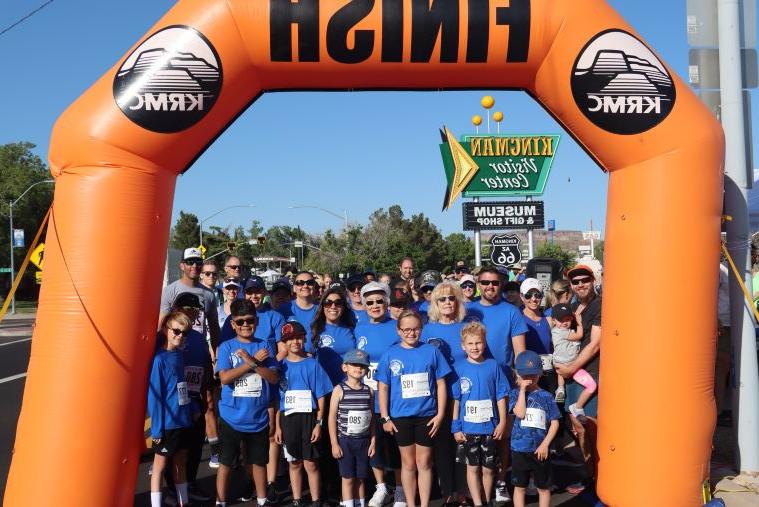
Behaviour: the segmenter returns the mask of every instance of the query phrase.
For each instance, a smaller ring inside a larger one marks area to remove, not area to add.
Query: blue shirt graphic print
[[[523,420],[515,416],[512,428],[511,443],[511,450],[519,452],[533,452],[540,446],[546,435],[551,421],[560,419],[561,416],[556,403],[552,395],[543,389],[538,389],[531,392],[526,392],[526,404],[527,414]],[[514,387],[509,394],[509,411],[513,413],[513,409],[518,399],[519,389]]]
[[[475,363],[467,360],[457,365],[458,378],[452,385],[452,397],[460,402],[458,418],[461,429],[465,434],[491,435],[499,421],[497,402],[508,395],[510,386],[508,381],[494,359],[486,359],[480,363]],[[488,419],[484,418],[488,413],[493,415]]]

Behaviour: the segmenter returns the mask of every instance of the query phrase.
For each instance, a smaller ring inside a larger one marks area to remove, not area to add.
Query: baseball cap
[[[331,282],[329,286],[326,288],[331,289],[342,289],[344,290],[346,288],[345,283],[341,280],[336,280]]]
[[[306,336],[306,330],[300,322],[296,321],[289,321],[282,327],[281,334],[281,341],[286,341],[297,336]]]
[[[537,279],[533,278],[527,278],[522,281],[520,287],[520,291],[522,295],[526,295],[530,290],[538,290],[539,292],[543,292],[543,287]]]
[[[227,288],[231,286],[237,287],[238,291],[241,287],[239,283],[232,278],[226,278],[223,284],[223,288]]]
[[[476,279],[473,275],[466,273],[468,274],[463,275],[459,281],[459,285],[460,285],[466,282],[476,283]]]
[[[439,272],[433,270],[429,270],[422,273],[419,279],[419,287],[422,288],[428,286],[435,286],[442,281],[441,276]]]
[[[586,265],[579,264],[574,267],[567,272],[567,278],[571,280],[571,278],[578,276],[584,276],[582,275],[589,276],[595,278],[594,272],[590,267]]]
[[[292,286],[287,278],[281,278],[274,282],[272,286],[271,292],[273,293],[281,289],[285,289],[288,293],[292,292]]]
[[[245,284],[245,290],[251,289],[258,290],[266,290],[264,279],[259,276],[255,275],[250,277],[249,277]]]
[[[408,293],[404,289],[400,288],[395,288],[391,290],[390,299],[390,305],[396,305],[404,303],[410,303],[410,297]]]
[[[380,282],[373,281],[364,285],[361,289],[360,294],[363,299],[366,294],[373,292],[383,292],[386,298],[390,296],[390,291],[389,287],[385,284]]]
[[[537,353],[529,350],[525,350],[518,355],[515,360],[515,369],[520,376],[529,375],[540,375],[543,371],[541,359]]]
[[[175,308],[187,307],[198,308],[203,308],[198,295],[193,293],[188,292],[184,292],[177,295],[172,306]]]
[[[368,355],[365,351],[357,349],[352,349],[345,353],[343,360],[343,364],[356,364],[368,367],[370,365]]]
[[[561,303],[553,306],[552,309],[551,318],[558,320],[560,320],[568,316],[572,316],[574,315],[569,306],[565,304]]]
[[[348,289],[357,285],[363,286],[365,283],[364,277],[361,275],[355,274],[351,276],[346,280],[345,285]]]
[[[192,247],[184,250],[183,255],[183,261],[194,259],[202,259],[202,253],[198,248]]]

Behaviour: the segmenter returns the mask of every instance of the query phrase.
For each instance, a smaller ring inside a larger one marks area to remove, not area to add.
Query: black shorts
[[[244,432],[238,431],[228,424],[223,418],[219,418],[219,462],[224,465],[230,467],[234,467],[237,463],[240,451],[241,442],[245,452],[245,461],[247,465],[253,465],[264,466],[268,464],[269,444],[269,430],[268,426],[259,432]]]
[[[392,420],[397,430],[394,436],[398,446],[403,447],[415,444],[427,447],[432,447],[433,443],[433,439],[429,434],[431,428],[427,426],[432,416],[424,417],[402,417]]]
[[[539,461],[534,453],[526,452],[520,452],[511,450],[511,460],[512,469],[511,482],[515,487],[526,488],[529,484],[530,473],[532,472],[535,486],[539,489],[546,490],[550,490],[553,485],[550,458],[543,461]]]
[[[338,459],[339,473],[342,478],[355,478],[364,479],[368,476],[369,462],[368,452],[370,441],[370,437],[356,438],[338,436],[338,443],[342,452],[342,458]]]
[[[395,439],[389,434],[384,432],[383,426],[380,420],[379,414],[375,413],[373,419],[375,427],[375,453],[370,459],[370,465],[372,467],[384,470],[400,470],[401,466],[399,449]]]
[[[172,456],[181,450],[186,450],[190,442],[192,430],[191,428],[181,428],[177,429],[173,429],[165,430],[158,444],[154,439],[153,442],[152,447],[155,453],[164,456]]]
[[[288,462],[307,460],[315,460],[319,458],[320,454],[317,443],[311,443],[311,436],[316,422],[315,412],[308,413],[296,413],[286,416],[284,414],[280,415],[280,420],[282,428],[282,436],[285,456]],[[322,428],[323,433],[326,428]],[[326,438],[323,434],[321,438]]]
[[[470,466],[480,466],[491,469],[496,469],[496,443],[491,435],[470,434],[466,436],[466,442],[457,444],[457,452],[456,461]]]

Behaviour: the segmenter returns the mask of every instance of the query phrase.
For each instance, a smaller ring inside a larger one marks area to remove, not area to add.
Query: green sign
[[[0,273],[11,273],[11,269],[9,268],[4,267],[0,268]]]
[[[461,193],[466,197],[485,197],[542,195],[557,147],[559,143],[560,135],[465,135],[458,142],[449,130],[445,128],[444,135],[445,141],[440,147],[448,183],[445,208],[449,207]]]

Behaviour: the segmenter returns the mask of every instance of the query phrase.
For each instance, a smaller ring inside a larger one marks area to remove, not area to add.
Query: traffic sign
[[[490,257],[494,265],[506,267],[518,264],[522,258],[522,254],[520,248],[520,241],[517,235],[502,234],[504,235],[493,235],[490,239],[491,252]]]
[[[30,256],[30,260],[39,270],[43,270],[44,258],[44,250],[45,244],[41,242],[34,250]]]
[[[590,240],[588,239],[599,240],[600,238],[600,231],[583,231],[583,240]]]
[[[544,225],[544,203],[540,201],[506,201],[502,202],[467,202],[462,204],[463,216],[463,230],[483,230],[522,229],[542,229]]]
[[[0,268],[0,273],[11,273],[11,268],[7,267],[4,267]]]
[[[17,247],[22,248],[24,247],[24,230],[22,229],[13,229],[13,247]]]
[[[547,230],[550,231],[555,231],[556,227],[556,223],[555,219],[549,219],[547,222]]]

